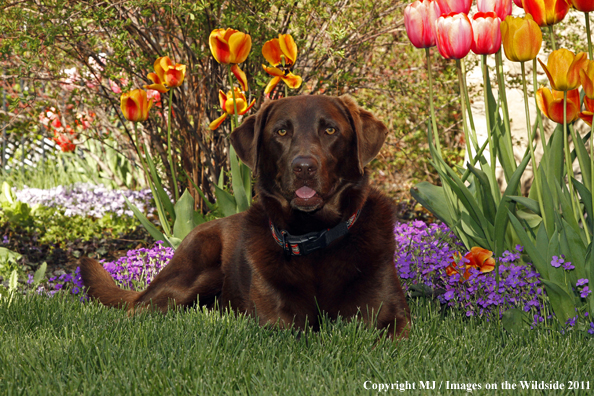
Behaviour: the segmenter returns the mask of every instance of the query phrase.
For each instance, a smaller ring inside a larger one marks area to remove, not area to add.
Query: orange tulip
[[[505,54],[508,59],[515,62],[523,62],[535,59],[540,50],[543,41],[541,29],[534,21],[531,15],[527,15],[523,18],[515,17],[511,16],[507,16],[505,20],[501,22],[501,28],[502,40]]]
[[[568,12],[571,6],[568,0],[522,0],[524,11],[533,17],[535,22],[540,26],[550,26],[562,21]]]
[[[181,64],[177,64],[165,55],[164,57],[159,57],[154,63],[154,67],[155,73],[149,73],[147,77],[154,83],[150,85],[144,85],[143,88],[155,90],[165,94],[169,90],[167,87],[172,88],[181,86],[184,80],[186,71],[186,66]]]
[[[546,73],[553,89],[559,91],[567,91],[572,90],[580,86],[580,70],[584,69],[588,63],[587,54],[582,52],[575,55],[572,51],[562,48],[551,53],[546,66],[539,58],[539,62]]]
[[[540,88],[536,93],[537,104],[539,108],[545,116],[555,122],[562,124],[563,122],[563,91],[559,91],[553,90],[552,92],[547,88]],[[575,121],[578,117],[580,109],[580,97],[578,88],[567,92],[567,124]]]
[[[121,109],[123,114],[126,119],[135,122],[140,122],[145,121],[148,117],[148,113],[154,101],[147,99],[147,92],[141,89],[137,89],[121,95]]]
[[[493,252],[480,247],[473,247],[464,257],[466,264],[463,263],[460,253],[456,252],[458,264],[456,266],[456,257],[452,257],[452,262],[446,269],[446,275],[451,276],[464,270],[463,275],[464,279],[469,279],[471,275],[470,272],[470,268],[475,268],[484,273],[493,271],[495,267],[495,260],[492,258]]]
[[[217,129],[227,117],[229,115],[233,115],[235,112],[235,106],[233,102],[233,94],[231,90],[226,94],[221,90],[219,90],[219,98],[220,104],[223,114],[217,119],[212,122],[209,126],[210,129],[213,130]],[[247,113],[252,107],[255,103],[255,99],[248,105],[247,100],[243,92],[238,89],[240,88],[234,87],[235,95],[235,99],[237,110],[237,115],[243,115]]]
[[[580,81],[583,87],[586,96],[591,99],[594,99],[594,61],[590,60],[587,63],[584,68],[580,69]]]
[[[287,34],[279,34],[279,38],[270,40],[265,43],[262,49],[262,53],[264,57],[273,67],[262,65],[265,72],[273,77],[265,89],[265,94],[267,97],[281,80],[289,87],[294,89],[300,87],[302,83],[302,77],[292,74],[291,68],[295,63],[297,56],[297,47],[291,35]]]
[[[252,44],[250,35],[238,31],[234,29],[229,28],[227,29],[214,29],[209,36],[209,44],[211,52],[218,63],[229,64],[237,64],[245,61],[251,49]]]
[[[590,0],[570,0],[571,4],[579,11],[584,12],[590,12],[594,11],[594,1]]]
[[[586,108],[585,112],[580,112],[579,117],[590,126],[592,126],[593,119],[594,113],[594,99],[590,99],[586,96],[585,98],[584,96],[584,104]]]

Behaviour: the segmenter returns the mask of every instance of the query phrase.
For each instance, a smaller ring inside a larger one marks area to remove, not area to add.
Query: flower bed
[[[19,201],[29,204],[40,204],[47,207],[57,207],[65,209],[65,216],[89,216],[101,218],[109,212],[119,215],[133,216],[132,211],[127,208],[124,197],[139,208],[145,214],[149,207],[152,196],[151,190],[147,189],[139,191],[125,190],[111,190],[102,185],[95,185],[87,183],[77,183],[71,186],[60,186],[49,189],[25,188],[21,190],[15,190],[15,195]]]

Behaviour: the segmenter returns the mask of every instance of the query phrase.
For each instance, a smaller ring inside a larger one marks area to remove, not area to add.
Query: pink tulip
[[[435,46],[435,22],[441,13],[438,3],[434,0],[419,0],[408,5],[404,11],[404,18],[405,26],[409,39],[414,46],[418,48],[427,48]]]
[[[462,59],[469,53],[473,40],[473,32],[472,25],[466,14],[460,13],[448,13],[450,14],[440,16],[436,22],[436,35],[437,47],[441,55],[447,59]]]
[[[512,0],[477,0],[477,7],[479,12],[495,12],[501,21],[505,20],[506,17],[512,13]]]
[[[474,53],[478,55],[484,55],[495,54],[501,47],[502,40],[500,26],[501,21],[494,12],[479,12],[474,15],[472,22],[473,38],[471,48]]]
[[[463,13],[467,14],[470,10],[472,4],[472,0],[437,0],[440,9],[442,14],[448,14],[453,12],[456,13]]]

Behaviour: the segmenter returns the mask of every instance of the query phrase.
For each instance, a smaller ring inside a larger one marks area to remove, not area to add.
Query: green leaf
[[[211,212],[216,210],[216,205],[209,202],[205,195],[185,170],[185,169],[183,170],[187,178],[192,184],[195,189],[201,197]]]
[[[252,196],[252,189],[251,170],[248,166],[242,163],[241,163],[240,167],[242,176],[243,178],[244,190],[245,190],[248,202],[251,206]]]
[[[217,204],[223,215],[225,217],[238,213],[236,202],[234,196],[217,186],[214,186],[215,190],[215,195],[217,200]]]
[[[495,220],[496,213],[496,209],[495,202],[493,195],[494,193],[498,195],[500,194],[499,190],[495,192],[491,191],[491,185],[487,176],[484,172],[474,167],[470,163],[466,163],[468,168],[476,177],[479,182],[480,189],[482,201],[482,206],[483,212],[487,220],[493,224]],[[494,184],[497,184],[496,180]]]
[[[233,189],[233,193],[237,206],[238,213],[247,210],[249,207],[249,203],[247,199],[246,191],[244,187],[244,182],[241,173],[239,164],[239,160],[235,151],[232,145],[230,145],[229,156],[230,156],[231,172],[231,181]]]
[[[525,221],[531,229],[535,229],[537,227],[542,223],[542,219],[539,215],[520,210],[516,210],[516,216],[520,219]]]
[[[539,215],[541,214],[539,205],[537,201],[526,197],[516,196],[509,196],[508,198],[513,201],[521,204],[536,214]]]
[[[516,217],[512,212],[508,211],[508,215],[511,223],[527,253],[530,257],[536,269],[541,273],[546,273],[546,264],[545,259],[537,248],[532,240],[528,235],[519,221]]]
[[[444,187],[436,186],[428,182],[421,182],[411,188],[410,192],[414,199],[433,214],[437,218],[448,225],[452,225],[452,220],[443,189]]]
[[[579,234],[563,220],[564,226],[561,234],[562,236],[562,240],[567,249],[564,253],[566,257],[566,261],[570,261],[575,267],[575,275],[579,278],[586,278],[587,276],[585,270],[585,260],[587,248]]]
[[[540,177],[542,188],[542,193],[541,191],[543,209],[545,213],[541,213],[541,215],[545,221],[545,225],[547,233],[550,237],[554,231],[555,223],[555,206],[553,200],[553,196],[543,168],[539,166]]]
[[[176,220],[173,227],[173,237],[183,240],[192,230],[195,226],[194,219],[194,208],[195,202],[188,190],[186,188],[178,201],[174,206],[174,208],[176,215]]]
[[[592,195],[590,191],[580,182],[574,178],[572,178],[572,182],[576,189],[578,191],[587,214],[588,222],[591,234],[592,234],[594,223],[592,220],[594,215],[592,204]]]
[[[529,321],[528,316],[525,312],[520,309],[516,308],[512,308],[504,312],[502,316],[502,324],[505,330],[513,334],[517,334],[529,329]]]
[[[13,293],[14,292],[17,290],[18,282],[18,272],[16,269],[12,271],[12,272],[9,279],[9,292]]]
[[[574,140],[575,151],[577,155],[578,161],[582,175],[582,180],[584,180],[586,187],[592,191],[591,180],[590,157],[584,143],[584,141],[579,135],[577,136],[572,126],[569,127],[572,128],[572,135],[576,137],[575,142]]]
[[[171,200],[163,188],[161,183],[161,179],[158,174],[154,163],[147,147],[145,143],[145,157],[150,170],[151,178],[154,184],[157,194],[154,198],[159,200],[171,218],[174,223],[175,221],[175,212],[173,204]],[[164,219],[160,219],[163,224],[168,222],[163,220],[167,218],[164,217]]]
[[[17,260],[21,258],[23,256],[22,255],[16,252],[15,252],[3,247],[0,247],[0,262],[5,262],[11,259]]]
[[[576,317],[575,306],[572,296],[568,294],[566,290],[562,286],[555,282],[550,280],[541,279],[541,282],[546,286],[546,292],[554,312],[559,321],[563,325],[571,318]]]
[[[35,271],[33,279],[33,287],[37,286],[43,279],[45,275],[47,268],[47,263],[43,262],[41,266]]]
[[[123,196],[128,206],[133,212],[135,216],[141,223],[149,233],[156,241],[161,240],[167,243],[167,239],[166,239],[164,234],[159,231],[146,217],[142,212],[124,196]],[[169,244],[172,248],[171,244]]]

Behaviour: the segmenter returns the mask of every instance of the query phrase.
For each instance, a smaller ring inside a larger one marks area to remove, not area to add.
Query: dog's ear
[[[264,128],[267,111],[273,101],[271,100],[265,100],[256,114],[245,118],[240,126],[234,129],[230,136],[230,141],[241,161],[249,167],[255,176],[258,162],[258,150],[261,131]]]
[[[388,132],[388,128],[370,112],[361,108],[351,96],[347,95],[343,95],[338,98],[346,108],[351,118],[350,121],[354,129],[356,135],[357,153],[360,173],[364,173],[364,168],[379,152],[384,142]]]

